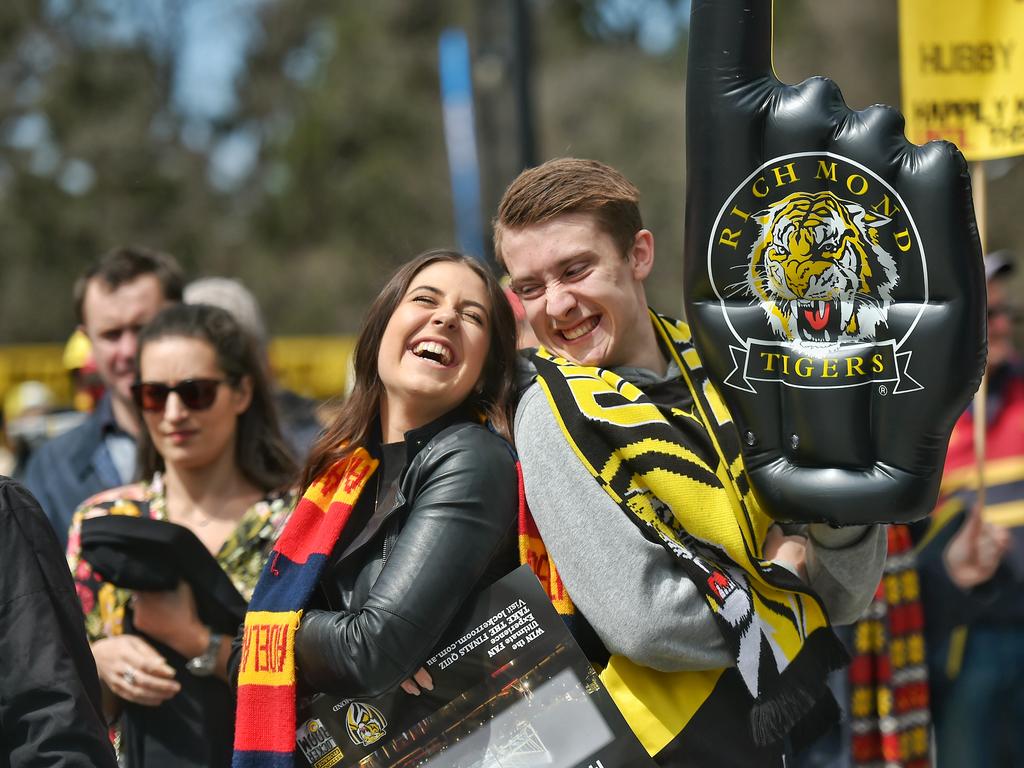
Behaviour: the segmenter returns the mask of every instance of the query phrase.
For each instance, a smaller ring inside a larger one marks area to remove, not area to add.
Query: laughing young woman
[[[282,765],[289,763],[295,740],[296,679],[303,693],[323,692],[348,697],[371,697],[401,687],[413,696],[431,683],[419,669],[465,600],[516,566],[517,475],[508,442],[515,362],[515,326],[512,312],[495,278],[474,260],[448,250],[423,253],[397,271],[370,308],[355,348],[355,388],[312,453],[303,478],[307,489],[261,576],[232,659],[239,684],[235,766]],[[270,637],[282,651],[269,675],[259,661]]]

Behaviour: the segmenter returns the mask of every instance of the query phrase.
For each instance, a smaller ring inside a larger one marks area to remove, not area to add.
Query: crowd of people
[[[433,249],[413,258],[390,277],[366,314],[354,351],[354,387],[326,419],[312,403],[275,385],[266,352],[266,331],[254,301],[237,282],[220,278],[189,283],[172,256],[143,248],[121,247],[101,257],[76,283],[73,302],[105,392],[82,422],[34,450],[15,481],[0,481],[0,617],[0,766],[273,766],[289,764],[295,745],[297,707],[314,692],[360,699],[393,691],[410,710],[433,683],[423,665],[462,604],[522,562],[532,567],[643,747],[662,766],[902,765],[979,766],[1024,765],[1019,719],[1024,712],[1024,617],[1018,604],[1024,552],[1013,534],[1024,520],[1024,382],[1013,347],[1013,305],[1004,287],[1013,262],[1000,255],[989,260],[988,492],[982,506],[973,473],[973,413],[965,413],[953,434],[939,508],[916,526],[779,525],[761,512],[746,486],[736,428],[700,361],[685,323],[649,309],[644,286],[655,261],[655,238],[641,220],[638,190],[616,170],[598,162],[564,157],[525,171],[506,190],[494,221],[496,259],[508,276],[509,297],[489,268],[457,252]],[[162,534],[198,541],[199,558],[141,565],[173,572],[169,585],[144,572],[120,577],[90,561],[89,534],[114,518],[124,539]],[[268,632],[280,639],[280,669],[268,676],[252,650]],[[242,603],[222,599],[225,576]]]

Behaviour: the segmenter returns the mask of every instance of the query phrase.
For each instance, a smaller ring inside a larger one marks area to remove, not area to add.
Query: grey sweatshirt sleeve
[[[592,477],[567,442],[539,385],[533,384],[522,397],[516,414],[515,435],[523,471],[527,500],[540,531],[570,595],[611,653],[626,656],[636,663],[663,671],[715,669],[733,665],[733,658],[703,597],[664,546],[648,541]],[[807,550],[808,580],[825,605],[834,624],[853,622],[867,606],[877,585],[885,555],[884,526],[833,531],[825,526],[810,526]]]
[[[808,543],[806,557],[808,581],[823,602],[833,625],[851,624],[859,619],[870,604],[881,578],[887,552],[886,525],[875,525],[833,529],[823,524],[810,524],[808,528]]]
[[[518,406],[515,427],[516,443],[522,466],[528,503],[542,536],[570,596],[611,653],[624,656],[641,665],[664,671],[712,669],[733,665],[733,659],[702,596],[667,550],[659,544],[648,541],[597,483],[569,446],[538,384],[526,391]]]

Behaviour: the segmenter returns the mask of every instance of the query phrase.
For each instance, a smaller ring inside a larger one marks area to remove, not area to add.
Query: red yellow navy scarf
[[[335,463],[309,487],[296,507],[270,556],[254,592],[245,620],[239,675],[233,768],[292,768],[295,744],[296,712],[295,634],[305,605],[335,544],[368,480],[379,464],[365,449],[357,448],[348,457]]]

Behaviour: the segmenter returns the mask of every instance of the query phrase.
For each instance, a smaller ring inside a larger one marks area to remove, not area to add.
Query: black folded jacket
[[[247,604],[213,556],[190,530],[178,524],[146,518],[118,515],[110,515],[83,520],[81,532],[81,555],[103,579],[120,587],[137,590],[158,591],[175,589],[181,579],[190,584],[194,593],[200,620],[219,633],[233,636],[244,619]]]

